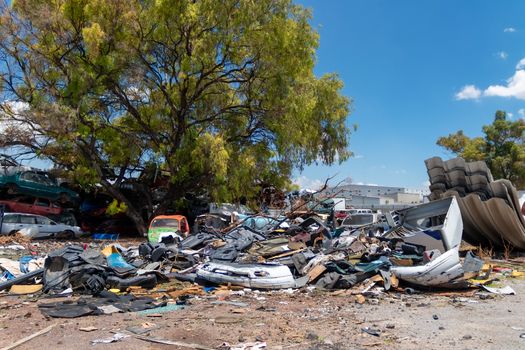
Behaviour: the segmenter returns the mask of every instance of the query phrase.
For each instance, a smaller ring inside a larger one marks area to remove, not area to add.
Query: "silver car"
[[[3,235],[11,235],[20,232],[33,238],[55,237],[68,238],[74,238],[79,236],[83,233],[79,226],[72,226],[58,223],[46,217],[32,214],[16,213],[4,213],[2,224],[0,232]]]

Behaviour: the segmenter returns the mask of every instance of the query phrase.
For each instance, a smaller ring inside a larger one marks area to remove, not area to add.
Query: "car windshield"
[[[355,215],[349,216],[344,220],[342,224],[343,226],[364,225],[373,223],[373,214],[361,214],[357,215],[353,214]]]
[[[178,229],[179,227],[179,221],[176,219],[171,219],[166,218],[162,219],[154,219],[151,224],[151,227],[154,228],[163,227],[174,228]]]
[[[48,176],[44,173],[39,173],[30,171],[24,173],[20,176],[21,178],[22,179],[27,181],[39,183],[48,186],[56,186],[56,181],[52,178]]]
[[[39,181],[43,184],[45,184],[49,186],[57,186],[56,180],[48,175],[44,173],[39,173]]]

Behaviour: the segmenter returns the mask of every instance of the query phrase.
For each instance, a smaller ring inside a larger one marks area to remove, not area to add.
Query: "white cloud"
[[[507,80],[506,85],[491,85],[484,91],[483,95],[486,96],[509,97],[513,97],[525,100],[525,70],[517,70],[513,76]]]
[[[517,111],[519,112],[517,112],[520,117],[523,118],[525,117],[525,108],[522,108]]]
[[[512,27],[507,27],[506,29],[505,27],[503,31],[506,32],[511,33],[516,32],[516,29]]]
[[[509,118],[513,118],[514,114],[510,112],[507,112],[506,114]]]
[[[525,68],[525,58],[522,58],[518,63],[516,66],[516,70],[519,70]]]
[[[456,100],[457,100],[478,99],[481,95],[482,92],[476,86],[472,85],[466,85],[457,93],[455,95]]]
[[[508,57],[508,53],[504,52],[505,51],[501,51],[497,53],[497,55],[500,59],[504,60]]]
[[[293,182],[298,185],[302,189],[306,189],[319,190],[324,184],[324,182],[318,179],[311,179],[303,175],[294,179]]]
[[[465,85],[462,90],[455,94],[456,100],[478,99],[482,96],[487,97],[499,97],[516,98],[521,100],[525,100],[525,58],[522,58],[516,66],[516,70],[513,76],[506,80],[505,84],[501,84],[489,85],[486,89],[482,90],[473,85]]]
[[[5,100],[0,103],[0,131],[2,133],[11,128],[14,128],[28,131],[29,129],[28,125],[25,124],[18,120],[11,118],[14,116],[20,116],[20,114],[30,109],[28,103],[17,101]]]
[[[364,157],[364,155],[358,154],[354,154],[353,158],[356,159],[363,159]]]

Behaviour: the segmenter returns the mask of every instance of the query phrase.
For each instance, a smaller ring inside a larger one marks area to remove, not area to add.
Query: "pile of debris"
[[[391,228],[385,232],[374,229],[374,224],[355,230],[348,230],[344,227],[333,231],[314,215],[304,220],[269,220],[264,228],[255,229],[252,223],[262,219],[258,217],[251,217],[236,227],[226,232],[201,232],[184,240],[179,244],[144,244],[138,248],[142,257],[179,269],[174,275],[178,279],[200,283],[229,284],[262,289],[300,288],[308,284],[327,289],[350,288],[377,274],[381,276],[385,287],[390,287],[392,276],[415,285],[439,287],[467,287],[465,272],[479,272],[483,262],[470,255],[461,263],[459,252],[463,227],[459,207],[455,198],[451,197],[399,211],[395,217],[390,216]]]
[[[109,244],[102,249],[86,245],[71,245],[51,252],[44,258],[29,257],[25,263],[32,261],[32,268],[26,268],[20,275],[4,276],[0,290],[15,289],[61,296],[75,294],[92,295],[98,298],[39,305],[45,315],[57,317],[73,317],[120,311],[134,311],[170,307],[164,299],[147,297],[147,291],[164,282],[177,280],[191,283],[191,294],[200,294],[203,288],[216,288],[221,285],[264,290],[305,288],[326,290],[358,288],[362,291],[379,284],[383,290],[400,290],[401,286],[421,288],[465,288],[475,285],[482,285],[490,273],[482,261],[468,250],[461,249],[463,238],[471,242],[478,218],[469,215],[473,198],[484,203],[496,203],[496,209],[504,204],[510,212],[515,209],[515,190],[509,190],[510,195],[505,202],[499,195],[498,187],[492,179],[489,172],[471,164],[461,169],[461,161],[439,163],[436,159],[427,161],[434,201],[383,215],[383,221],[356,228],[341,226],[335,230],[317,215],[268,217],[261,215],[236,215],[238,221],[217,227],[213,225],[214,220],[203,219],[198,232],[178,241],[170,237],[160,243],[143,243],[137,246],[124,247],[118,244]],[[17,263],[4,259],[0,264],[5,271]],[[170,289],[169,297],[176,298],[182,294]],[[481,178],[486,178],[488,186],[481,186]],[[502,212],[491,207],[495,216]],[[135,290],[137,296],[124,293]]]
[[[171,278],[203,284],[228,284],[260,289],[275,289],[298,288],[308,285],[326,289],[350,288],[376,275],[380,275],[387,290],[393,277],[416,285],[442,287],[467,287],[465,272],[479,272],[483,262],[469,254],[461,263],[459,250],[463,227],[458,202],[452,197],[402,210],[388,220],[392,226],[385,232],[374,229],[373,224],[354,231],[343,227],[333,230],[314,215],[305,219],[276,219],[257,216],[247,217],[236,226],[225,231],[204,230],[179,242],[153,244],[144,243],[137,247],[124,247],[112,244],[101,251],[74,245],[49,253],[42,268],[38,270],[43,276],[43,291],[47,293],[62,293],[66,290],[96,295],[106,289],[125,290],[133,285],[151,289],[160,281]]]

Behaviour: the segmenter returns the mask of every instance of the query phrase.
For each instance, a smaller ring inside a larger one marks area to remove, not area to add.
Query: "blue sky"
[[[513,119],[525,117],[525,59],[520,65],[520,60],[525,58],[525,1],[515,0],[502,1],[414,0],[296,0],[313,11],[312,24],[320,34],[320,46],[317,53],[316,75],[336,71],[345,84],[343,93],[353,99],[352,111],[347,124],[358,124],[358,130],[350,137],[350,149],[356,156],[340,165],[328,166],[310,166],[296,176],[297,182],[306,186],[315,185],[329,176],[338,175],[331,183],[350,177],[356,182],[417,188],[424,188],[427,177],[424,160],[435,155],[447,159],[454,156],[435,144],[438,137],[447,135],[461,129],[469,136],[481,136],[481,126],[492,122],[495,111],[501,109],[511,114]]]

